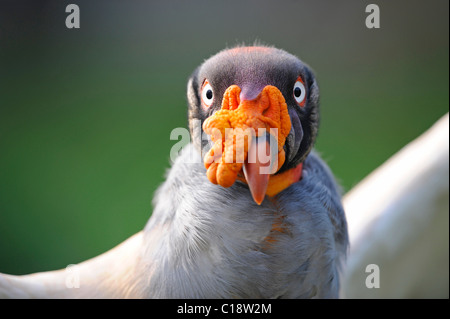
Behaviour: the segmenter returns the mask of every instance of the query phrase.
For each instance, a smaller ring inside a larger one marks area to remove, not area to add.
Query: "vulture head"
[[[279,49],[261,46],[231,48],[220,52],[208,59],[194,71],[188,81],[189,127],[196,148],[201,152],[209,181],[227,188],[237,182],[247,183],[256,203],[260,204],[266,195],[274,196],[301,178],[302,163],[311,150],[317,134],[319,118],[319,92],[317,83],[311,69],[297,57]]]

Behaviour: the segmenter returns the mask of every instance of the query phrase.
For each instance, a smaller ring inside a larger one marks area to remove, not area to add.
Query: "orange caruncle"
[[[285,160],[285,153],[283,147],[291,128],[291,123],[285,100],[281,92],[275,86],[265,86],[256,99],[240,101],[239,97],[241,89],[237,85],[232,85],[225,91],[221,109],[208,118],[203,125],[203,130],[210,135],[214,145],[206,155],[204,159],[208,179],[213,183],[226,187],[233,185],[239,174],[248,155],[248,148],[254,137],[261,134],[258,129],[265,129],[265,132],[270,133],[276,129],[276,134],[272,134],[277,138],[278,146],[278,165],[277,170],[282,166]]]

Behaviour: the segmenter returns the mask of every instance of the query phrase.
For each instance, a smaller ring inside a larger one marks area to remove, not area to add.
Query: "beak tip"
[[[265,197],[265,193],[264,195],[259,197],[252,194],[253,196],[253,198],[257,205],[261,205]]]

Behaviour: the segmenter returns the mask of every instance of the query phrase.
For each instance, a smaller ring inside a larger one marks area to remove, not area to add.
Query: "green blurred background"
[[[320,85],[322,121],[317,146],[346,191],[448,111],[449,99],[449,2],[445,0],[423,1],[225,1],[221,2],[201,1],[2,1],[0,5],[0,272],[18,274],[55,269],[93,257],[111,248],[142,229],[152,212],[151,200],[169,165],[169,151],[174,142],[168,137],[174,127],[186,127],[186,81],[192,70],[205,59],[225,47],[257,40],[279,47],[299,56],[315,70]],[[78,3],[81,13],[81,29],[65,28],[65,6],[70,3]],[[381,29],[367,29],[365,7],[372,2],[377,3],[381,11]]]

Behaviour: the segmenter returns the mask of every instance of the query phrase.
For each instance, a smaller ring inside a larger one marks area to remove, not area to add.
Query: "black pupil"
[[[301,89],[298,87],[297,86],[294,90],[294,93],[295,97],[300,97],[301,95]]]
[[[209,100],[212,99],[213,95],[213,94],[212,90],[207,90],[206,94],[206,98]]]

